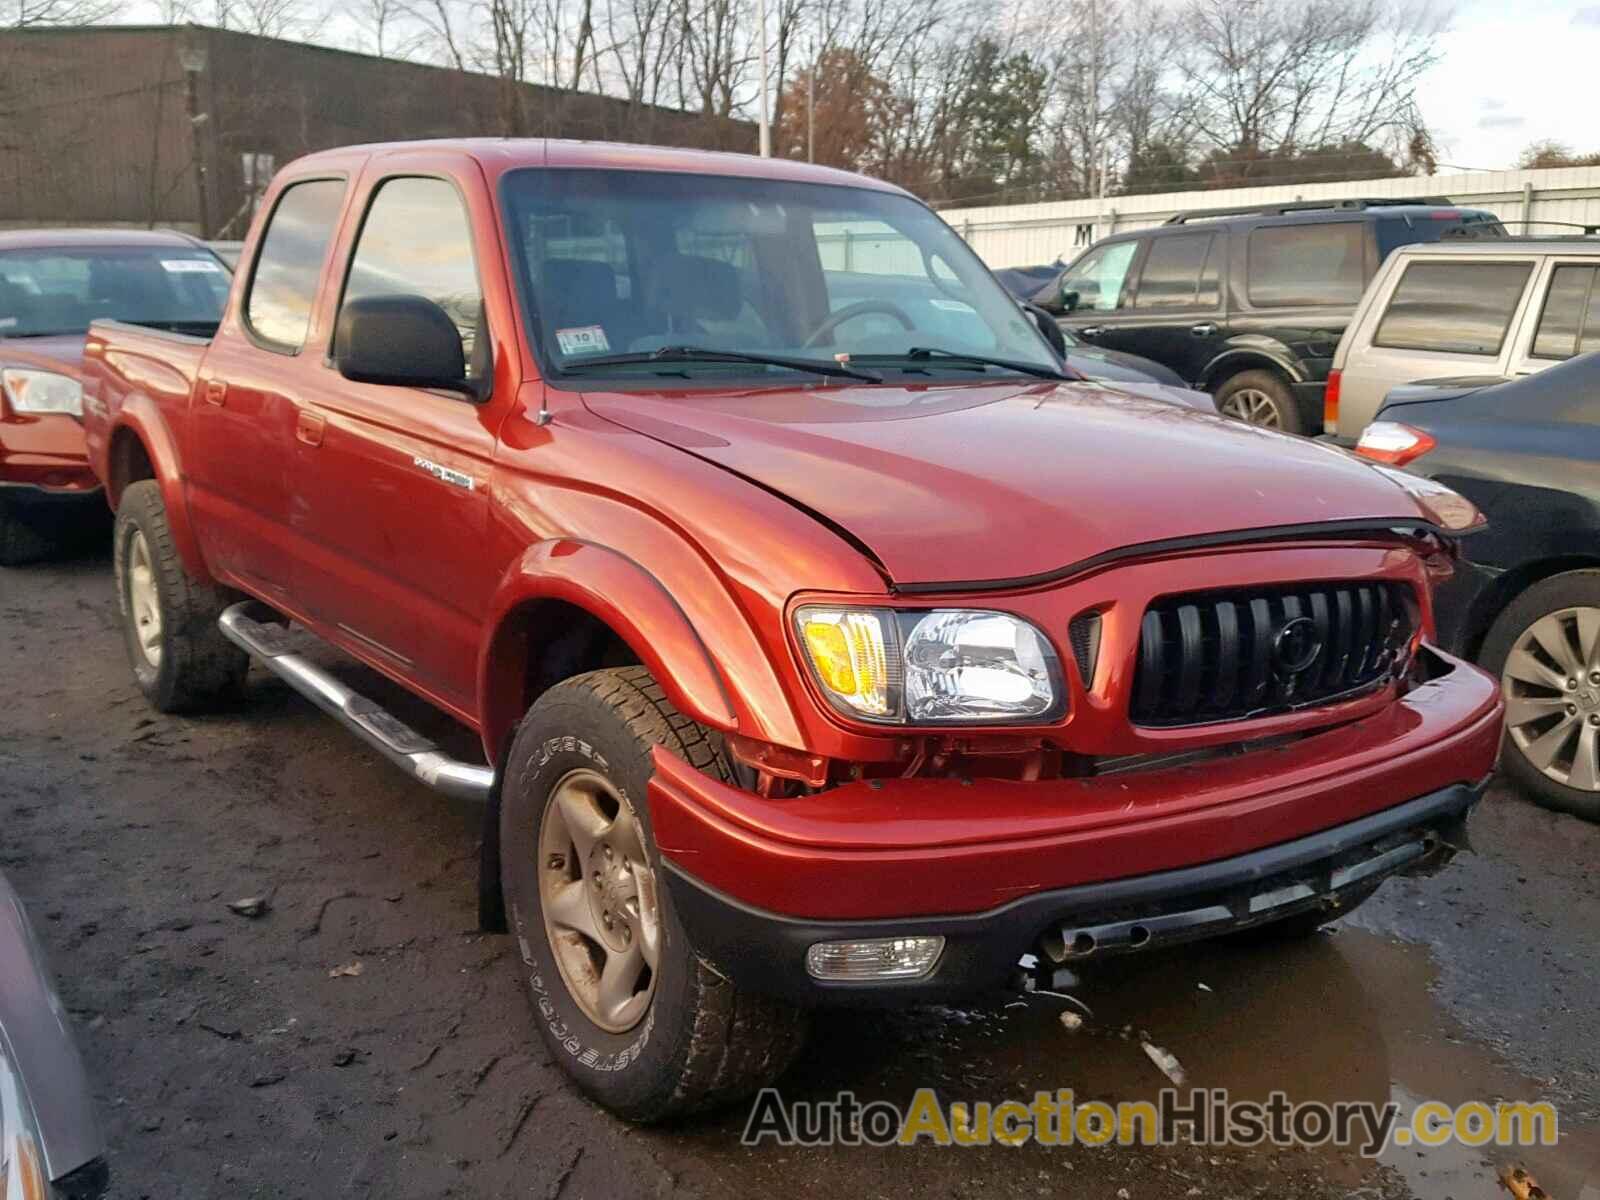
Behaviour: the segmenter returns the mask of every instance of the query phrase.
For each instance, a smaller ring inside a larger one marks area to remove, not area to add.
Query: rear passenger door
[[[1193,231],[1152,237],[1140,261],[1128,304],[1115,322],[1107,322],[1098,342],[1106,347],[1150,358],[1176,371],[1191,383],[1200,379],[1207,364],[1217,355],[1226,335],[1220,276],[1227,245],[1226,231],[1200,228]]]
[[[1389,390],[1400,385],[1430,379],[1503,376],[1509,372],[1509,341],[1525,306],[1536,264],[1535,259],[1470,255],[1453,258],[1419,255],[1404,263],[1397,281],[1377,313],[1353,333],[1342,374],[1339,435],[1354,438],[1373,417]]]

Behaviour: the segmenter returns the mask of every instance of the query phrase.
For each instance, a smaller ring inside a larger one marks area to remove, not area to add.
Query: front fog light
[[[807,973],[820,980],[863,981],[920,977],[930,971],[941,953],[945,940],[942,935],[816,943],[809,947],[806,957]]]

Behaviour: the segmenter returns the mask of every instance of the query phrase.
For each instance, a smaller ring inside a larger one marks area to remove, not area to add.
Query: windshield
[[[207,331],[219,323],[231,279],[217,258],[203,248],[173,245],[124,247],[52,247],[0,252],[0,337],[22,337],[85,333],[92,320],[108,318],[181,330]]]
[[[1061,367],[1035,327],[960,238],[928,209],[908,197],[864,188],[646,171],[562,169],[517,171],[506,177],[503,196],[514,255],[531,311],[531,335],[560,372],[578,377],[646,378],[666,373],[690,379],[793,374],[807,363],[869,365],[875,379],[884,371],[933,375],[1016,372],[1003,363],[978,363],[958,357],[966,353],[1053,372]],[[651,353],[681,347],[787,360],[782,363],[730,362]]]

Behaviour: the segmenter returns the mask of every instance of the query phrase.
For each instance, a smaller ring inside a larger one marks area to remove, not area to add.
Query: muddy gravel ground
[[[75,1023],[108,1128],[115,1197],[802,1196],[1346,1197],[1495,1197],[1495,1166],[1524,1161],[1557,1200],[1597,1200],[1600,1184],[1600,829],[1539,810],[1497,787],[1474,821],[1476,852],[1436,878],[1398,881],[1333,933],[1278,949],[1196,948],[1102,966],[1075,989],[1096,1015],[1074,1036],[1059,1023],[1061,1001],[818,1017],[809,1050],[781,1086],[789,1099],[820,1099],[842,1090],[904,1102],[926,1084],[948,1099],[1030,1098],[1036,1089],[1074,1088],[1080,1099],[1150,1098],[1165,1082],[1138,1045],[1140,1032],[1175,1054],[1193,1082],[1256,1097],[1281,1086],[1298,1099],[1555,1099],[1564,1117],[1562,1145],[1526,1151],[1390,1150],[1376,1163],[1339,1150],[1114,1149],[741,1148],[742,1110],[656,1130],[633,1130],[594,1109],[566,1085],[534,1033],[508,939],[476,932],[474,880],[480,813],[411,784],[259,669],[240,707],[198,719],[160,717],[145,708],[125,665],[105,556],[93,551],[71,561],[0,573],[0,865],[29,906]],[[256,920],[233,914],[229,900],[265,895],[271,910]],[[388,702],[395,693],[349,667],[345,673]],[[395,701],[419,725],[429,717]]]

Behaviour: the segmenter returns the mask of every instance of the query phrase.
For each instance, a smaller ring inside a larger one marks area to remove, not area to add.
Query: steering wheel
[[[811,349],[829,340],[837,327],[849,320],[873,313],[878,313],[892,317],[899,322],[907,332],[916,331],[917,325],[898,305],[886,300],[868,299],[848,305],[825,318],[802,344],[802,349]]]

